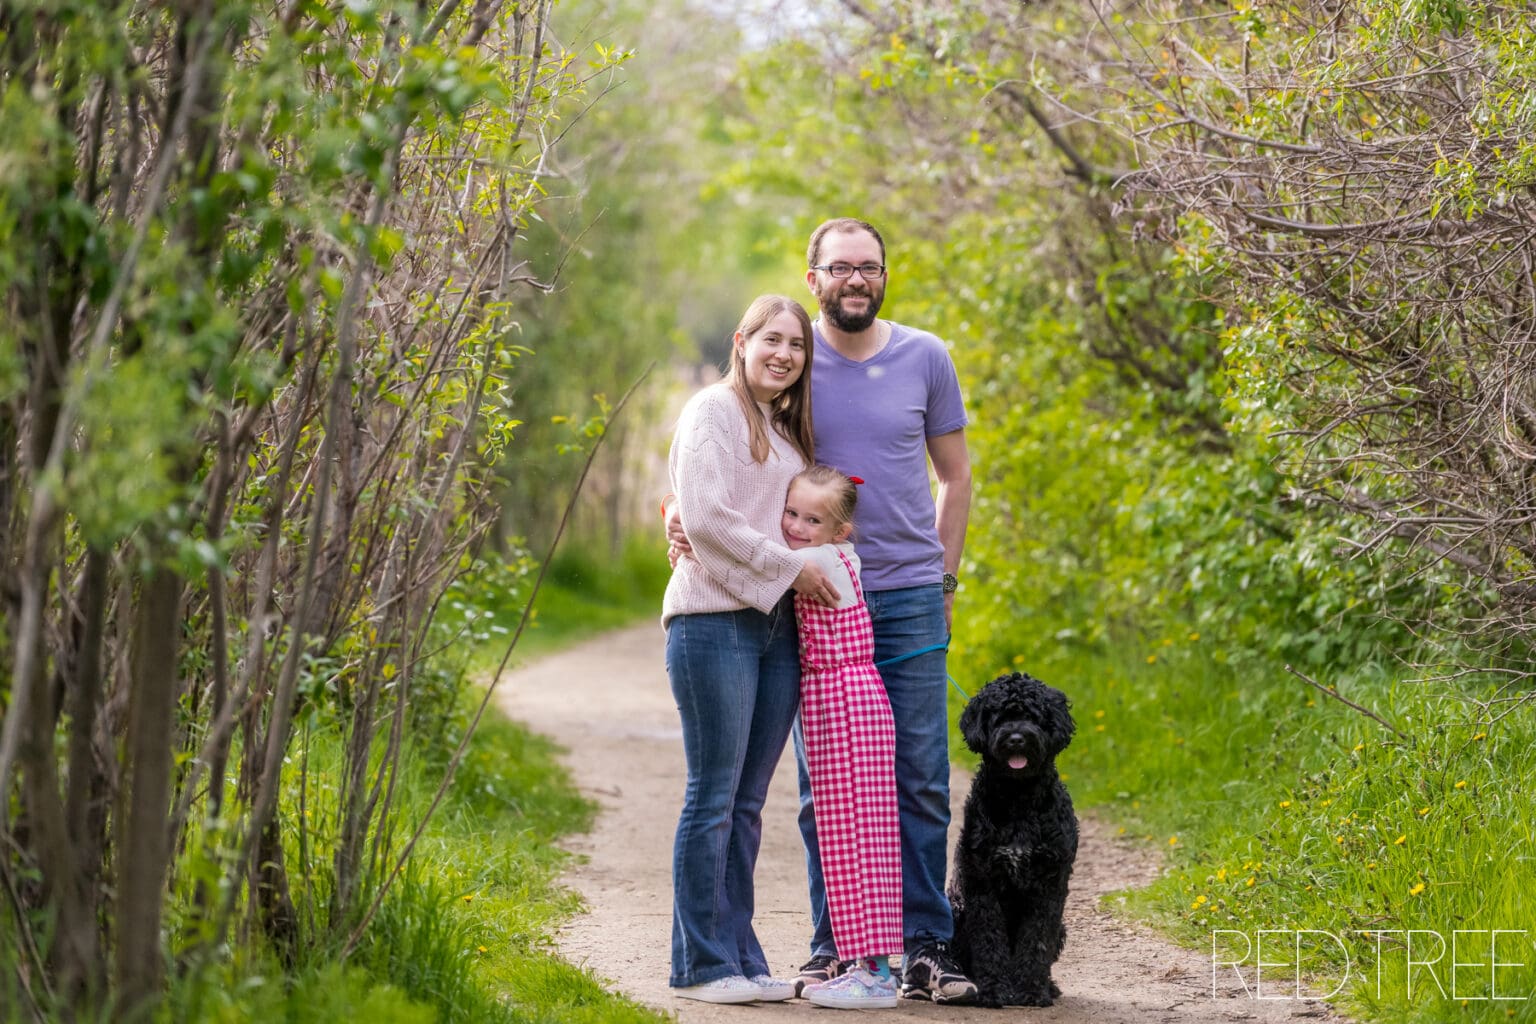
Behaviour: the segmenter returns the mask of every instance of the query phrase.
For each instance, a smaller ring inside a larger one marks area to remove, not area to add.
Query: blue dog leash
[[[879,668],[895,664],[929,653],[937,651],[947,651],[949,643],[949,637],[945,641],[876,662],[874,667]],[[959,685],[952,675],[946,671],[947,679],[964,700],[969,701],[970,697]]]

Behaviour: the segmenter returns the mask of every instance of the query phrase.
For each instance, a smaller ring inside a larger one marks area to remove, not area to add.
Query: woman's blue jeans
[[[880,668],[892,709],[896,733],[896,770],[902,867],[903,929],[906,952],[931,941],[949,941],[953,935],[952,909],[946,894],[947,832],[950,819],[946,653],[939,650]],[[947,636],[941,587],[937,584],[865,593],[873,624],[876,663],[944,642]],[[826,898],[801,731],[797,722],[794,732],[801,802],[798,822],[806,850],[813,929],[811,954],[836,955]]]
[[[753,875],[761,838],[761,812],[774,770],[786,743],[799,703],[799,650],[792,600],[788,595],[767,615],[751,608],[734,612],[679,615],[669,620],[666,653],[668,673],[681,720],[687,767],[687,787],[675,839],[673,865],[674,903],[670,986],[687,987],[738,974],[749,977],[770,972],[752,924],[754,905]]]

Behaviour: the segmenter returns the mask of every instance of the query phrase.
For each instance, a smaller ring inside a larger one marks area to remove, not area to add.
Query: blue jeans
[[[761,812],[774,770],[786,743],[799,703],[799,648],[792,599],[787,596],[768,615],[751,608],[734,612],[679,615],[669,621],[666,650],[667,668],[681,720],[687,767],[686,795],[675,838],[673,865],[674,902],[670,986],[687,987],[738,974],[749,977],[770,972],[752,925],[754,906],[753,875],[761,838]]]
[[[904,944],[908,953],[926,942],[951,940],[953,932],[952,910],[946,894],[947,832],[950,819],[946,654],[941,650],[879,668],[893,711],[896,734],[896,772],[902,865]],[[876,662],[946,641],[942,587],[935,585],[865,592],[873,624]],[[802,735],[797,719],[794,730],[800,794],[799,825],[806,850],[813,929],[810,953],[837,955],[826,900]]]

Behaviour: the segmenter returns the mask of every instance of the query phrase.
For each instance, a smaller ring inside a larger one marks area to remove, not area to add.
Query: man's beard
[[[840,300],[844,294],[843,288],[835,286],[835,290],[818,298],[821,312],[833,326],[844,333],[855,334],[865,331],[875,322],[883,301],[883,291],[870,288],[864,293],[868,299],[868,305],[866,311],[857,315],[844,312]]]

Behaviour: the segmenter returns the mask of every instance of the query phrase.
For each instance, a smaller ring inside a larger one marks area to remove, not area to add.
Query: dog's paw
[[[1053,1005],[1060,992],[1053,983],[1048,983],[1046,987],[1038,987],[1033,985],[1009,986],[1002,990],[996,989],[983,993],[979,1005],[993,1006],[1016,1006],[1047,1007]]]
[[[1047,1007],[1054,1004],[1055,996],[1059,995],[1059,991],[1054,991],[1056,986],[1052,985],[1048,988],[1035,990],[1024,993],[1018,1005],[1042,1007]]]

